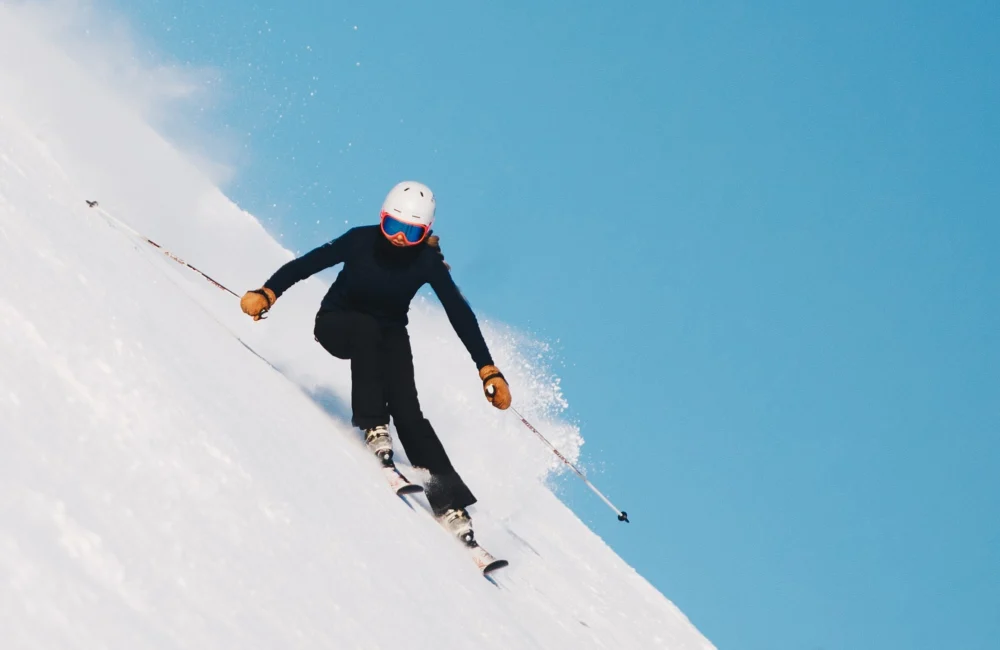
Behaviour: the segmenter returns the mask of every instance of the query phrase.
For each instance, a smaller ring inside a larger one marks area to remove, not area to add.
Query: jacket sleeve
[[[294,284],[330,267],[345,261],[350,247],[350,241],[353,229],[334,240],[317,248],[302,256],[285,264],[270,277],[264,286],[274,291],[275,295],[279,296]]]
[[[454,330],[469,352],[478,369],[494,363],[473,310],[463,296],[452,278],[449,270],[439,256],[435,255],[431,268],[430,284],[443,306]]]

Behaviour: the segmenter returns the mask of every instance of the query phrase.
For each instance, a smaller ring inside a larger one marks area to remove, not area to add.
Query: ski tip
[[[483,576],[488,575],[494,571],[509,566],[509,562],[505,560],[494,560],[482,569]]]
[[[413,484],[408,484],[401,487],[396,490],[396,494],[401,496],[406,495],[421,493],[425,490],[422,486]]]

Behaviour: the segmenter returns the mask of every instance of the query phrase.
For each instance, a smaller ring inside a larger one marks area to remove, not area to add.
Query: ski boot
[[[373,428],[365,430],[365,441],[368,448],[380,461],[383,474],[392,489],[399,496],[423,492],[423,486],[413,484],[398,470],[393,460],[392,440],[387,425],[379,425]]]
[[[475,543],[474,534],[471,519],[468,513],[465,509],[449,509],[439,518],[441,523],[447,530],[461,541],[467,545],[471,545]]]
[[[508,566],[508,561],[495,557],[479,545],[474,536],[471,519],[466,509],[449,509],[442,515],[438,519],[442,526],[459,540],[469,551],[473,560],[484,576],[488,576],[492,571]]]
[[[365,431],[365,442],[369,450],[385,464],[392,461],[392,441],[387,425],[379,425]]]

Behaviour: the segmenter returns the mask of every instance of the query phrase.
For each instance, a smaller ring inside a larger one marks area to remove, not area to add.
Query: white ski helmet
[[[435,198],[430,188],[421,183],[413,181],[404,181],[393,187],[388,194],[382,206],[382,214],[388,214],[404,222],[424,226],[429,231],[435,219]]]

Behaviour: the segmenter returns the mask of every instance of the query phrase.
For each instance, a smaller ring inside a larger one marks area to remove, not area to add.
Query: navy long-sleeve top
[[[279,296],[294,284],[336,264],[343,263],[343,268],[321,303],[320,311],[355,311],[371,315],[384,324],[407,326],[409,306],[413,298],[422,286],[429,283],[441,302],[454,329],[479,368],[493,363],[491,356],[474,313],[454,282],[439,252],[424,244],[410,247],[396,247],[382,235],[379,225],[353,228],[334,240],[282,266],[264,285]]]

